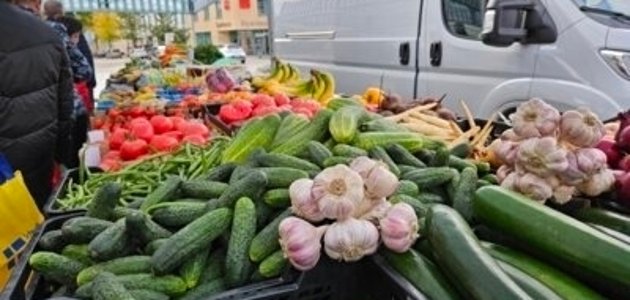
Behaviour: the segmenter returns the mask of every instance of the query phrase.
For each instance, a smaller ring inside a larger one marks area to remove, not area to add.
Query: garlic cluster
[[[411,247],[418,237],[418,219],[412,207],[404,203],[392,204],[386,199],[395,192],[399,184],[398,179],[384,163],[365,157],[358,157],[348,166],[342,164],[325,169],[312,179],[301,179],[293,182],[289,188],[292,211],[296,217],[287,218],[279,225],[280,242],[284,254],[297,270],[308,270],[314,267],[319,259],[323,241],[325,253],[333,259],[351,263],[376,252],[381,242],[392,251],[405,252]],[[312,224],[325,224],[318,227]]]
[[[497,176],[502,186],[516,191],[528,196],[534,200],[543,203],[549,199],[559,203],[569,202],[575,194],[581,193],[590,196],[595,196],[609,190],[614,185],[614,174],[606,167],[606,154],[594,147],[605,134],[604,126],[594,113],[585,108],[565,112],[561,114],[554,108],[540,99],[533,99],[520,105],[511,117],[513,128],[504,132],[501,137],[491,144],[491,149],[503,165],[497,170]]]

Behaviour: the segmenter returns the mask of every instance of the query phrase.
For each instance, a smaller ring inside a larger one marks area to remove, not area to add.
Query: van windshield
[[[625,17],[630,16],[630,1],[626,0],[574,0],[575,3],[584,11],[596,13],[608,14],[612,16],[623,16]]]

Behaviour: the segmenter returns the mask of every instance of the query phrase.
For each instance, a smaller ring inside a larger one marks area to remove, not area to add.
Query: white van
[[[520,102],[534,96],[540,97],[562,109],[587,105],[604,118],[612,117],[621,110],[630,109],[630,0],[353,0],[273,0],[271,16],[274,54],[304,69],[315,68],[327,70],[335,75],[339,92],[360,93],[369,85],[379,86],[407,97],[447,94],[446,105],[454,106],[460,100],[465,100],[479,117],[489,117],[494,111],[509,112]]]

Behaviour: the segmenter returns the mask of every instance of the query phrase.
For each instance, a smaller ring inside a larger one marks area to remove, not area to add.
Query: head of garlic
[[[356,172],[363,178],[367,178],[372,169],[378,165],[380,163],[366,156],[361,156],[356,158],[349,165],[350,169]]]
[[[514,171],[510,166],[506,165],[502,165],[498,168],[496,173],[498,182],[501,183],[505,180],[508,175]]]
[[[519,143],[507,140],[495,140],[491,145],[492,149],[499,160],[505,165],[513,165],[516,161],[517,156],[519,147]]]
[[[333,259],[341,261],[350,262],[358,261],[365,256],[375,253],[379,244],[379,233],[377,228],[372,222],[365,220],[361,220],[350,218],[345,220],[335,222],[328,227],[324,236],[324,244],[326,254]]]
[[[513,172],[506,177],[501,184],[502,187],[507,188],[522,194],[538,202],[543,203],[553,196],[553,190],[552,183],[532,173],[525,173]]]
[[[390,171],[387,165],[382,162],[373,160],[367,157],[364,156],[354,159],[350,165],[350,169],[358,173],[364,181],[366,198],[377,199],[390,196],[395,192],[399,184],[398,178]]]
[[[577,187],[580,192],[588,196],[594,197],[599,195],[613,188],[615,181],[615,175],[613,171],[609,169],[603,169],[598,172],[592,175],[581,183]]]
[[[519,147],[516,162],[516,171],[532,173],[541,177],[548,177],[554,175],[567,169],[568,165],[566,154],[566,150],[558,146],[556,138],[552,137],[545,137],[541,138],[531,138],[522,142]]]
[[[323,216],[329,219],[342,220],[349,218],[359,206],[364,199],[364,184],[363,180],[359,174],[348,167],[340,164],[326,169],[319,173],[313,180],[312,196],[318,201],[319,209]]]
[[[358,219],[368,220],[369,221],[376,222],[380,219],[384,217],[389,209],[393,205],[385,198],[381,198],[379,199],[365,199],[360,206],[353,216]]]
[[[541,137],[554,135],[560,122],[560,114],[558,110],[538,98],[535,98],[519,105],[515,113],[510,116],[512,122],[514,133],[521,138]]]
[[[592,147],[598,143],[606,133],[604,125],[598,117],[591,111],[587,108],[578,108],[580,109],[567,111],[562,114],[560,126],[560,136],[562,140],[578,147]]]
[[[587,178],[587,174],[582,171],[579,167],[577,158],[575,152],[567,151],[566,158],[568,163],[568,167],[562,172],[558,173],[558,177],[564,184],[571,185],[576,185],[580,183]]]
[[[603,169],[607,167],[607,157],[605,153],[599,149],[595,148],[582,148],[575,151],[576,161],[578,168],[584,173],[589,175],[597,173]]]
[[[390,208],[384,218],[379,220],[381,237],[386,247],[393,251],[400,253],[406,252],[415,242],[419,236],[418,233],[419,227],[417,215],[412,207],[406,203],[397,203]]]
[[[305,221],[296,217],[288,217],[279,224],[279,228],[280,244],[284,255],[297,270],[306,271],[315,267],[320,258],[321,248],[321,239],[326,230],[327,226],[316,227]]]
[[[560,185],[553,188],[553,196],[552,198],[553,202],[560,204],[564,204],[570,201],[573,197],[576,194],[577,190],[575,186],[564,185]]]
[[[307,220],[314,222],[322,221],[325,217],[320,211],[317,199],[312,196],[313,180],[307,179],[299,179],[292,183],[289,188],[289,193],[291,201],[291,209],[294,214]]]

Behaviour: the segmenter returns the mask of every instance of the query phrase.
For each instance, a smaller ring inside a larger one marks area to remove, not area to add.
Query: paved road
[[[130,60],[126,58],[120,59],[112,59],[96,58],[95,63],[97,86],[95,89],[96,98],[105,87],[107,79],[109,78],[110,74],[114,73],[123,67]],[[263,57],[251,56],[247,58],[246,63],[247,69],[254,74],[267,72],[270,62],[270,57]]]

